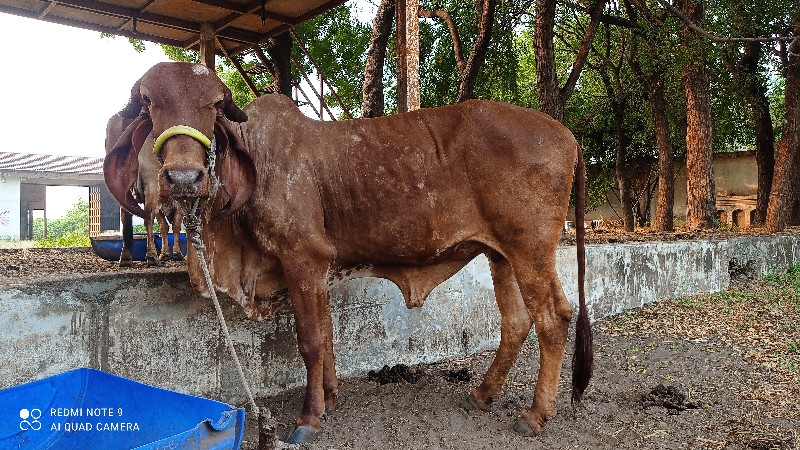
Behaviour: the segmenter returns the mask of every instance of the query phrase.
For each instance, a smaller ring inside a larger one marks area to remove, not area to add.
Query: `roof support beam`
[[[54,1],[50,1],[44,9],[43,8],[36,19],[43,20],[45,17],[56,4],[56,2]]]
[[[177,40],[166,38],[159,36],[142,33],[135,33],[124,30],[118,30],[114,27],[110,27],[94,24],[87,22],[48,15],[41,19],[46,22],[52,23],[96,31],[103,33],[114,34],[125,37],[139,39],[144,39],[152,42],[174,46],[182,47],[182,42]],[[37,19],[39,13],[4,5],[0,5],[0,12],[11,14],[32,19]]]
[[[143,12],[151,5],[156,1],[154,0],[149,0],[142,6],[138,8],[138,12],[137,17]],[[125,26],[132,22],[132,19],[127,19],[116,29],[121,30],[123,30]],[[135,25],[131,27],[136,31],[137,31]]]
[[[209,22],[203,22],[200,31],[200,53],[201,61],[204,65],[212,70],[215,70],[215,32],[214,25]]]
[[[135,17],[137,21],[195,33],[200,33],[200,28],[201,24],[191,21],[179,19],[158,14],[145,12],[139,13],[138,9],[118,6],[93,0],[58,0],[57,3],[88,11],[95,13],[129,20]],[[229,40],[249,44],[255,44],[263,37],[259,34],[245,30],[232,27],[229,27],[219,33],[219,36]]]
[[[192,0],[188,3],[192,19],[186,19],[186,12],[158,0],[125,1],[121,0],[43,0],[39,1],[0,2],[0,12],[65,25],[194,50],[199,49],[202,22],[209,22],[213,25],[217,39],[224,43],[226,52],[236,54],[265,43],[270,39],[283,33],[295,26],[345,3],[347,0],[295,0],[296,3],[273,0]],[[264,18],[264,25],[259,27],[255,18]],[[165,6],[156,14],[153,4]],[[287,9],[279,9],[279,5],[288,5]],[[210,7],[200,7],[201,3]]]
[[[262,0],[254,0],[246,4],[241,4],[223,0],[193,0],[195,2],[217,7],[238,13],[234,15],[237,18],[243,15],[252,14],[261,16],[261,10]],[[297,20],[287,16],[266,10],[264,17],[284,23],[292,25],[297,25]]]

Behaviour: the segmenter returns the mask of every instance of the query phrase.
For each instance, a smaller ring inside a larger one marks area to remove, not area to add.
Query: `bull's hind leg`
[[[481,384],[470,392],[469,402],[483,410],[487,409],[494,399],[500,395],[504,381],[516,359],[522,344],[530,332],[532,321],[520,294],[511,265],[505,258],[495,253],[488,256],[496,299],[501,317],[501,337],[500,344],[493,361],[486,373]]]
[[[333,327],[330,304],[330,296],[325,296],[325,303],[322,309],[327,312],[322,315],[323,322],[321,326],[324,339],[323,356],[323,387],[325,407],[326,411],[331,411],[335,409],[337,405],[338,389],[338,379],[336,374],[335,359],[333,348]]]
[[[572,308],[563,293],[559,279],[555,269],[555,254],[550,258],[544,257],[545,264],[536,264],[526,260],[518,261],[514,266],[519,287],[527,309],[534,322],[540,349],[540,368],[536,384],[532,406],[520,416],[513,429],[523,435],[539,435],[548,421],[556,415],[556,400],[560,375],[572,312]]]

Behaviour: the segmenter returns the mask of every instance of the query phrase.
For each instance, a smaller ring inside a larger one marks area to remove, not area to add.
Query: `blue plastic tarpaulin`
[[[245,412],[224,403],[158,388],[96,370],[82,368],[0,391],[0,449],[67,449],[72,450],[95,449],[184,449],[223,450],[240,448],[243,436]]]

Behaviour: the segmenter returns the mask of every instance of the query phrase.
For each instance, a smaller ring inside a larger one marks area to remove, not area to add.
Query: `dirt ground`
[[[691,339],[660,330],[643,328],[650,319],[669,319],[669,308],[646,308],[595,323],[595,374],[583,402],[573,410],[569,401],[569,367],[563,369],[557,417],[551,421],[543,434],[536,438],[521,437],[510,430],[516,416],[531,404],[534,381],[538,368],[538,349],[534,339],[527,343],[507,382],[505,391],[488,413],[467,410],[460,406],[471,387],[477,385],[491,361],[493,351],[436,365],[412,367],[412,371],[425,373],[415,384],[403,381],[381,385],[367,377],[342,380],[340,390],[341,406],[326,416],[321,434],[306,449],[529,449],[728,449],[779,450],[797,449],[800,442],[800,379],[748,360],[746,349],[710,337]],[[279,437],[288,430],[302,404],[303,390],[296,390],[263,400],[279,423]],[[445,374],[465,369],[474,376],[470,382],[449,382]],[[245,449],[255,449],[257,424],[250,419]],[[566,361],[570,361],[570,343]]]
[[[569,365],[572,343],[568,344],[557,415],[539,438],[517,436],[510,428],[518,414],[530,405],[538,366],[538,348],[535,338],[530,338],[506,382],[504,393],[487,413],[463,409],[461,405],[470,388],[478,384],[493,355],[493,351],[433,365],[411,367],[408,371],[420,379],[382,384],[367,375],[340,381],[340,407],[326,415],[322,431],[311,444],[285,448],[328,449],[607,449],[799,449],[800,436],[800,285],[774,294],[781,307],[757,300],[770,281],[739,280],[731,297],[742,301],[713,300],[703,297],[665,301],[594,323],[596,372],[582,403],[573,409],[569,402]],[[79,273],[120,271],[114,263],[102,261],[89,251],[35,249],[31,250],[0,250],[0,284]],[[301,408],[303,392],[298,389],[257,401],[270,409],[278,424],[278,435],[283,437]],[[588,235],[593,243],[726,237],[727,233],[676,233],[668,235],[627,234],[599,231]],[[257,423],[249,416],[243,449],[256,449]],[[170,262],[164,270],[180,270],[182,263]],[[140,263],[130,270],[148,270]]]

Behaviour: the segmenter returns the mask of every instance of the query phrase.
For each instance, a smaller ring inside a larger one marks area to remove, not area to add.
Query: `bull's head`
[[[106,157],[104,165],[105,179],[110,191],[125,208],[136,214],[142,211],[130,195],[130,188],[138,177],[138,151],[155,151],[162,166],[158,176],[159,194],[163,201],[170,197],[180,201],[206,200],[214,194],[226,196],[216,203],[219,207],[214,213],[216,218],[231,214],[247,202],[255,184],[255,173],[252,161],[239,134],[229,121],[242,122],[247,120],[247,115],[232,102],[230,91],[215,74],[204,66],[186,63],[159,63],[152,68],[132,87],[130,101],[119,114],[124,117],[135,118]],[[152,133],[155,140],[154,148],[142,149],[145,138]]]

